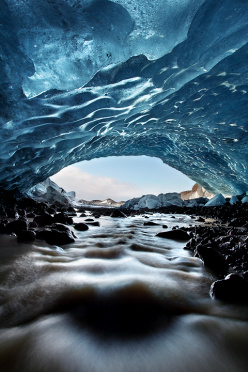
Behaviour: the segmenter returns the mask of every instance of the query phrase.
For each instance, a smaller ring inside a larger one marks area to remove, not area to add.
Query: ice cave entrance
[[[91,200],[103,200],[110,198],[116,201],[124,201],[147,194],[152,194],[157,195],[161,193],[175,192],[179,192],[192,189],[193,183],[196,183],[180,172],[163,163],[160,159],[154,157],[142,156],[123,156],[119,157],[111,157],[94,159],[89,161],[83,161],[65,168],[51,178],[56,183],[67,191],[75,191],[78,199]]]

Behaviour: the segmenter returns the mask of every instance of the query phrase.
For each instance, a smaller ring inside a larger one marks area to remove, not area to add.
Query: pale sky
[[[160,159],[144,156],[130,157],[112,157],[96,159],[89,161],[84,161],[65,168],[51,178],[56,183],[67,191],[75,191],[78,199],[92,200],[97,199],[103,200],[107,198],[110,198],[116,201],[126,200],[148,194],[153,194],[157,195],[161,193],[186,191],[191,189],[195,182],[180,172],[164,164]]]

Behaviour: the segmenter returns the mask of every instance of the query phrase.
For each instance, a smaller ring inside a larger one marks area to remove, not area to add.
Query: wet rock
[[[216,274],[221,276],[226,275],[227,272],[229,267],[227,262],[226,262],[225,258],[222,254],[211,247],[206,246],[202,245],[198,245],[196,249],[196,256],[197,256],[203,261],[204,265],[210,269]]]
[[[25,209],[18,209],[18,212],[17,212],[19,215],[20,216],[26,217],[27,214]]]
[[[72,213],[76,213],[76,211],[74,207],[71,206],[67,208],[67,212]]]
[[[58,246],[69,244],[75,242],[74,236],[73,236],[71,231],[60,231],[56,229],[48,229],[46,230],[41,231],[37,234],[37,238],[43,240],[45,240],[48,244],[53,245],[60,245]]]
[[[223,280],[219,280],[214,282],[211,287],[210,291],[210,295],[215,298],[224,301],[234,303],[248,303],[248,281],[241,276],[236,274],[230,274]]]
[[[44,229],[42,230],[37,230],[36,233],[36,239],[41,240],[45,240],[47,232],[52,231],[49,229]]]
[[[6,229],[7,233],[13,233],[17,234],[22,231],[28,229],[28,224],[26,220],[23,220],[20,219],[10,222],[6,225]]]
[[[6,209],[6,213],[8,217],[9,218],[13,218],[17,219],[19,216],[16,210],[14,209]]]
[[[42,226],[50,225],[54,222],[54,218],[49,214],[43,214],[41,215],[35,216],[33,220],[34,223],[35,221],[38,225],[39,226],[44,227]]]
[[[0,234],[4,234],[7,233],[6,228],[6,223],[0,222]]]
[[[32,222],[30,222],[29,225],[30,228],[34,228],[38,227],[38,224],[34,221]]]
[[[117,209],[118,210],[114,210],[111,214],[110,217],[115,218],[126,218],[127,216],[121,211]]]
[[[240,227],[244,226],[247,222],[247,218],[243,217],[241,218],[236,218],[232,219],[229,223],[230,226],[236,227]]]
[[[84,220],[86,221],[84,222],[94,222],[94,219],[90,218],[88,218]]]
[[[80,222],[82,223],[78,223],[74,224],[74,228],[79,231],[85,231],[89,229],[88,225],[87,224]]]
[[[194,221],[201,222],[205,222],[205,219],[203,217],[199,217]]]
[[[185,242],[191,239],[187,232],[181,229],[176,229],[178,230],[174,230],[163,232],[159,232],[161,233],[156,234],[156,236],[168,239],[172,239],[173,240]]]
[[[65,213],[61,212],[54,215],[54,222],[58,222],[59,223],[72,225],[73,223],[73,218],[66,215]]]
[[[28,213],[27,214],[27,218],[34,218],[35,217],[35,213],[34,212],[30,212]]]
[[[26,230],[18,232],[17,237],[17,241],[20,243],[28,243],[34,241],[36,237],[36,233],[32,230],[27,230],[25,231]]]
[[[144,222],[144,226],[159,226],[159,224],[152,221],[147,221],[149,222]]]
[[[54,223],[51,227],[52,230],[56,230],[66,232],[69,234],[71,233],[75,239],[76,238],[77,238],[73,231],[66,225],[59,223]]]
[[[164,225],[161,227],[165,228],[168,228],[168,225]]]
[[[87,225],[96,226],[98,226],[99,228],[100,224],[98,221],[93,221],[95,222],[87,222]]]

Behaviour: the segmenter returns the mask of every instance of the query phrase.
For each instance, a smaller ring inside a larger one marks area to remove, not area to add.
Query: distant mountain
[[[94,200],[90,201],[82,200],[84,199],[79,200],[79,204],[80,203],[88,205],[102,206],[113,207],[119,207],[125,203],[124,201],[117,202],[109,198],[108,198],[104,200]]]
[[[192,190],[188,191],[184,191],[180,193],[182,201],[183,200],[189,200],[196,199],[202,197],[209,199],[213,198],[215,195],[210,193],[205,189],[197,183],[193,185]]]

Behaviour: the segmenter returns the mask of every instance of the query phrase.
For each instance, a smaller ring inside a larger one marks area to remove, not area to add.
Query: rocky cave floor
[[[16,235],[18,242],[30,243],[36,239],[44,240],[49,244],[61,245],[73,243],[76,237],[69,226],[73,226],[75,230],[83,231],[88,229],[90,225],[99,226],[100,224],[97,219],[101,216],[120,217],[130,217],[144,214],[144,225],[157,224],[149,219],[149,222],[145,222],[148,213],[152,218],[153,213],[176,214],[184,214],[188,215],[200,224],[179,229],[178,225],[174,226],[172,231],[168,231],[167,226],[161,226],[165,232],[160,233],[161,237],[185,242],[185,249],[191,251],[193,255],[200,258],[205,266],[219,278],[211,285],[210,295],[214,298],[233,303],[248,303],[248,204],[239,202],[234,205],[227,204],[216,207],[178,207],[174,206],[151,210],[145,210],[134,211],[115,208],[92,208],[81,207],[77,209],[63,206],[58,203],[51,206],[45,203],[38,202],[30,198],[24,198],[17,200],[10,194],[6,195],[0,199],[0,234],[7,234]],[[77,215],[76,212],[80,212],[82,217],[86,217],[86,210],[91,211],[91,216],[82,223],[74,223],[73,217]]]

